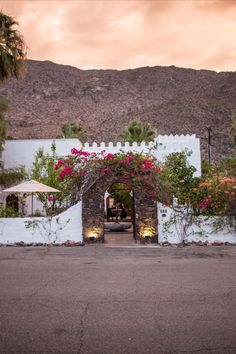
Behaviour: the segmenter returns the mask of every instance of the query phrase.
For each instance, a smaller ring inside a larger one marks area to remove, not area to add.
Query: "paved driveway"
[[[0,248],[0,353],[92,353],[97,354],[200,353],[236,353],[236,247],[187,247],[182,249],[164,248],[108,248],[101,245],[88,245],[80,248],[26,248],[4,247]]]

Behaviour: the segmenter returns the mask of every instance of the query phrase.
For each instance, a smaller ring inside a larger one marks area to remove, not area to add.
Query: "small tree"
[[[87,133],[80,123],[77,123],[73,122],[71,123],[66,123],[61,125],[61,132],[63,137],[66,138],[78,138],[82,144],[86,142],[87,138]]]
[[[161,177],[162,181],[165,186],[167,191],[169,191],[169,195],[178,199],[179,204],[189,204],[190,200],[189,201],[189,196],[192,189],[198,183],[199,179],[194,177],[194,173],[197,169],[195,167],[190,165],[187,160],[190,153],[180,152],[175,152],[168,155],[162,168],[162,172]]]
[[[56,147],[54,142],[51,147],[51,154],[45,153],[43,149],[39,149],[36,153],[31,175],[31,179],[32,178],[40,182],[48,185],[61,191],[58,193],[50,193],[50,197],[44,193],[36,193],[39,200],[44,206],[45,210],[54,214],[58,210],[64,207],[70,206],[74,202],[73,197],[73,190],[68,180],[60,181],[58,177],[58,172],[55,168],[56,163],[57,163],[59,158],[56,152]]]
[[[127,128],[126,127],[120,137],[124,142],[128,142],[131,143],[135,142],[140,143],[144,141],[145,142],[149,142],[153,141],[156,135],[156,134],[155,130],[151,127],[149,123],[148,123],[135,120],[131,122],[130,122]]]
[[[19,31],[14,27],[18,25],[18,22],[11,17],[6,15],[1,11],[0,14],[0,81],[3,81],[13,76],[14,77],[19,78],[23,71],[24,67],[24,62],[26,55],[26,46],[23,38]]]

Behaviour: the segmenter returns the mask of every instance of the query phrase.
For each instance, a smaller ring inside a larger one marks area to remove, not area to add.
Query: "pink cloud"
[[[29,48],[28,53],[29,58],[41,60],[49,60],[59,63],[73,65],[82,69],[95,68],[106,68],[123,69],[151,65],[174,65],[184,67],[202,68],[217,70],[236,70],[236,48],[234,34],[236,30],[236,2],[227,0],[187,1],[115,1],[83,1],[16,1],[2,1],[2,8],[4,12],[17,18],[20,23],[20,29]]]

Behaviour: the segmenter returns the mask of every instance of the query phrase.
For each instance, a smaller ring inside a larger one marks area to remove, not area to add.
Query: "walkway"
[[[105,235],[105,245],[112,246],[131,246],[136,244],[134,239],[133,237],[133,233],[128,231],[124,231],[122,232],[106,232]]]

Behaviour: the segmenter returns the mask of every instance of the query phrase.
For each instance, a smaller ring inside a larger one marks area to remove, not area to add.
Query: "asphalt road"
[[[226,354],[236,353],[236,246],[214,247],[186,247],[182,249],[164,248],[107,248],[102,245],[89,245],[84,247],[74,248],[32,248],[0,247],[0,353],[61,353],[96,354],[203,353]]]

